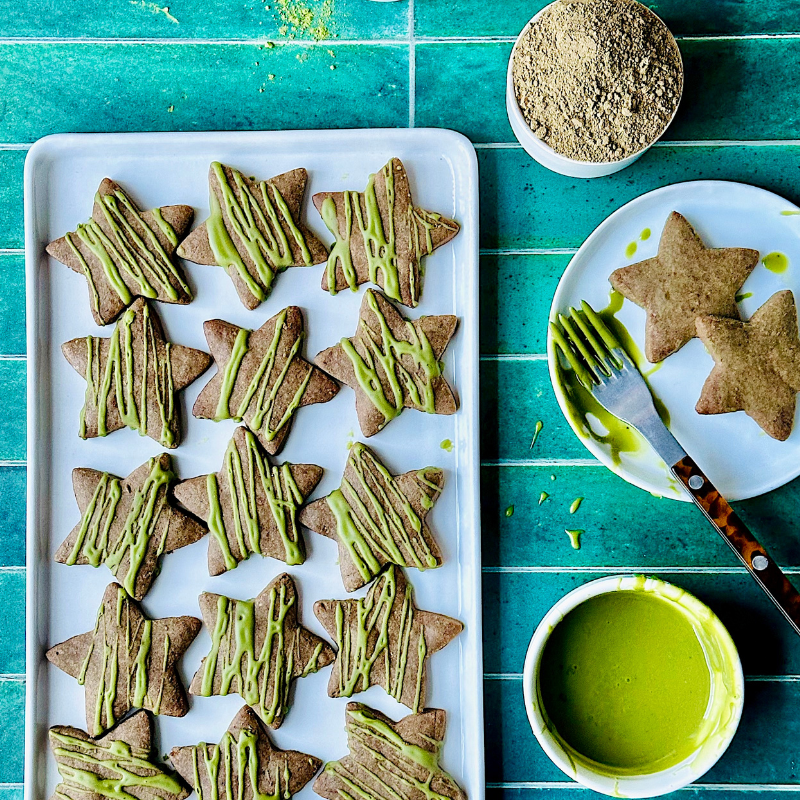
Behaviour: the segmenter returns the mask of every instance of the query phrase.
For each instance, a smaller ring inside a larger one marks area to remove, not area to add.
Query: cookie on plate
[[[393,157],[377,174],[370,175],[366,191],[324,192],[313,195],[313,202],[335,239],[322,280],[322,288],[333,294],[348,287],[355,291],[360,284],[370,282],[379,285],[387,296],[409,307],[415,307],[419,302],[422,286],[421,259],[456,236],[460,229],[457,222],[413,205],[407,174],[401,160]]]
[[[439,709],[430,709],[418,714],[409,715],[397,722],[363,704],[349,702],[346,707],[345,729],[348,736],[349,754],[340,760],[327,763],[313,786],[315,792],[328,800],[340,800],[351,797],[352,787],[359,786],[358,797],[380,800],[418,800],[422,796],[444,800],[466,800],[466,794],[440,766],[439,757],[444,739],[446,724],[446,711]]]
[[[71,638],[51,648],[46,654],[49,661],[84,685],[87,726],[91,735],[98,736],[110,728],[131,709],[141,708],[169,716],[184,716],[188,711],[188,701],[178,673],[178,661],[200,631],[200,620],[187,616],[158,619],[149,619],[122,587],[113,582],[106,588],[93,630]]]
[[[89,336],[74,339],[62,345],[62,351],[68,362],[86,381],[85,401],[80,417],[79,436],[84,439],[97,437],[127,427],[149,436],[163,446],[172,449],[179,445],[181,438],[178,392],[190,384],[209,367],[212,359],[202,351],[174,344],[166,340],[156,312],[140,297],[125,311],[110,338]]]
[[[177,747],[170,752],[170,761],[181,776],[193,787],[199,798],[214,798],[218,800],[264,800],[270,798],[289,800],[313,778],[323,763],[319,758],[300,752],[280,750],[273,745],[262,722],[251,708],[244,706],[234,718],[219,744],[201,743],[195,746]]]
[[[313,464],[290,464],[272,465],[253,433],[241,426],[234,433],[225,452],[222,469],[217,473],[201,476],[180,482],[173,490],[174,496],[193,514],[207,522],[210,532],[208,559],[209,574],[215,576],[234,568],[253,553],[278,559],[290,565],[301,565],[305,559],[305,548],[297,517],[300,507],[322,478],[323,469]]]
[[[55,561],[69,565],[108,566],[129,595],[138,601],[144,597],[158,573],[160,557],[197,541],[205,535],[206,529],[196,521],[173,506],[169,496],[169,489],[176,479],[169,454],[163,454],[142,465],[124,479],[92,469],[76,468],[72,475],[74,493],[82,516],[80,521],[56,551]]]
[[[458,400],[443,375],[442,356],[457,327],[458,318],[452,315],[426,316],[413,321],[404,318],[382,294],[371,289],[366,291],[361,304],[356,332],[353,337],[341,339],[340,343],[321,352],[313,359],[316,365],[355,391],[357,415],[362,433],[368,438],[380,431],[406,407],[432,414],[450,415],[458,410]]]
[[[195,417],[217,421],[232,419],[244,423],[256,435],[267,452],[272,456],[280,451],[289,432],[295,412],[303,406],[327,402],[337,394],[339,385],[323,372],[302,358],[301,347],[305,335],[301,309],[291,305],[269,319],[257,330],[251,331],[221,320],[208,321],[204,325],[204,332],[218,371],[200,393],[192,411]]]
[[[444,647],[462,631],[464,626],[460,621],[444,615],[418,609],[414,604],[413,589],[399,566],[388,565],[369,589],[364,599],[322,600],[315,603],[314,610],[317,618],[336,642],[338,649],[328,687],[330,697],[349,697],[374,685],[382,686],[388,694],[417,713],[425,704],[427,682],[426,669],[427,658]]]
[[[221,266],[227,271],[243,304],[249,309],[254,309],[269,296],[276,275],[290,267],[323,263],[327,258],[327,248],[301,221],[301,206],[308,178],[306,169],[296,169],[267,180],[258,181],[229,166],[214,161],[209,169],[210,201],[211,216],[184,240],[178,249],[179,256],[199,264]]]
[[[660,240],[657,256],[616,270],[608,277],[612,287],[624,296],[647,311],[645,334],[645,355],[650,362],[658,362],[675,352],[696,336],[695,319],[700,316],[713,315],[740,319],[735,297],[758,262],[759,251],[745,248],[707,248],[687,220],[674,210],[667,219]]]
[[[332,539],[338,543],[341,575],[346,590],[351,592],[369,583],[388,562],[423,570],[442,566],[442,555],[425,519],[444,486],[444,472],[437,467],[427,467],[393,476],[369,447],[357,442],[351,446],[340,487],[327,496],[308,505],[300,512],[300,522],[313,531]]]
[[[179,242],[191,225],[194,210],[188,205],[174,205],[141,211],[118,183],[106,178],[101,183],[95,196],[91,220],[47,245],[47,253],[87,278],[92,315],[99,326],[113,322],[138,296],[170,303],[186,304],[192,300],[191,291],[173,255]]]
[[[152,752],[152,723],[147,711],[141,710],[134,713],[102,737],[92,738],[82,730],[68,726],[55,726],[50,729],[48,737],[51,750],[56,760],[61,779],[51,800],[107,800],[112,797],[121,800],[183,800],[191,793],[179,776],[155,763]]]
[[[278,729],[289,709],[289,695],[292,682],[332,663],[335,654],[329,644],[299,624],[296,586],[290,575],[282,574],[276,578],[253,600],[244,601],[206,592],[199,599],[203,620],[211,633],[212,647],[191,682],[190,694],[203,696],[239,694],[269,727]]]

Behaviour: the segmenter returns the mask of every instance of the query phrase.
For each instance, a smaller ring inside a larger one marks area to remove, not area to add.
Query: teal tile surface
[[[3,721],[0,731],[0,783],[17,783],[23,781],[24,749],[24,714],[25,684],[21,681],[12,681],[0,680],[0,717]],[[13,800],[9,795],[8,800]]]
[[[0,467],[0,567],[21,566],[25,565],[26,499],[26,467]]]
[[[21,785],[4,785],[0,784],[0,800],[22,800],[23,796],[23,789]]]
[[[25,672],[25,569],[18,569],[0,572],[0,596],[3,600],[0,604],[0,676],[11,674],[20,674]],[[0,690],[4,682],[0,679]]]
[[[332,50],[329,46],[281,44],[270,49],[263,45],[153,44],[0,44],[0,85],[16,102],[7,104],[0,120],[0,142],[29,142],[55,132],[213,130],[304,128],[394,127],[408,124],[408,48],[401,46],[339,46]]]
[[[565,785],[566,779],[563,775],[561,781],[555,782],[556,786],[500,786],[491,783],[487,788],[486,795],[487,800],[546,800],[576,800],[598,796],[576,782]],[[691,785],[683,789],[663,796],[667,800],[708,800],[710,788],[695,785]],[[711,789],[714,800],[742,800],[742,791],[748,791],[749,787],[732,787],[716,786]],[[767,789],[760,787],[752,787],[751,791],[757,794],[758,800],[786,800],[786,791],[779,789]]]
[[[23,215],[23,171],[26,152],[17,150],[0,150],[0,249],[15,248],[22,248],[24,244]],[[22,309],[18,308],[18,312],[22,313]]]
[[[17,355],[24,354],[26,350],[25,311],[25,265],[23,256],[15,254],[0,254],[0,284],[3,288],[0,294],[0,355]]]
[[[3,400],[4,413],[0,416],[0,460],[24,460],[26,451],[26,362],[10,360],[6,361],[0,360],[0,396]]]

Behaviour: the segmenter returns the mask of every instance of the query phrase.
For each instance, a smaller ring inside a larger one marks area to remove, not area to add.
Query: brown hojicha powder
[[[616,161],[636,153],[657,139],[667,127],[680,98],[683,76],[679,52],[673,38],[664,24],[653,12],[634,0],[559,0],[533,24],[516,48],[513,67],[515,93],[520,109],[533,132],[559,154],[581,161],[598,162]]]

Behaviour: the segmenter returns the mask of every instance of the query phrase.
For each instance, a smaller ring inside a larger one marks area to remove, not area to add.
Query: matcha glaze
[[[547,716],[561,739],[579,754],[616,771],[633,773],[652,772],[678,764],[696,749],[711,694],[711,674],[703,648],[690,619],[679,606],[652,593],[625,591],[594,596],[571,611],[554,629],[543,651],[539,683],[540,698]]]

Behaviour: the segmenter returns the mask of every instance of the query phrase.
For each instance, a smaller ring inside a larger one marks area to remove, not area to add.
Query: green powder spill
[[[534,433],[531,441],[529,449],[533,449],[534,446],[543,428],[543,422],[540,420],[538,420],[535,425]]]
[[[452,452],[454,447],[452,441],[448,439],[444,439],[440,444],[440,448],[448,452]]]
[[[584,498],[582,497],[577,497],[570,506],[569,511],[570,514],[575,514],[578,510]]]
[[[330,25],[333,13],[333,0],[326,0],[310,3],[303,0],[278,0],[274,7],[279,16],[281,24],[278,31],[282,36],[310,38],[316,41],[326,40],[331,37]]]
[[[514,511],[514,505],[510,505],[505,511],[505,515],[506,517],[510,517],[513,515]]]
[[[539,500],[538,501],[538,505],[542,505],[545,500],[550,496],[547,492],[542,491],[540,494]]]
[[[576,529],[578,530],[572,530],[566,529],[565,533],[569,536],[572,548],[578,551],[581,547],[581,537],[585,530]]]
[[[174,24],[178,24],[179,20],[171,14],[168,6],[161,7],[156,2],[148,2],[145,0],[130,0],[130,4],[144,9],[154,14],[162,14],[170,21]]]

